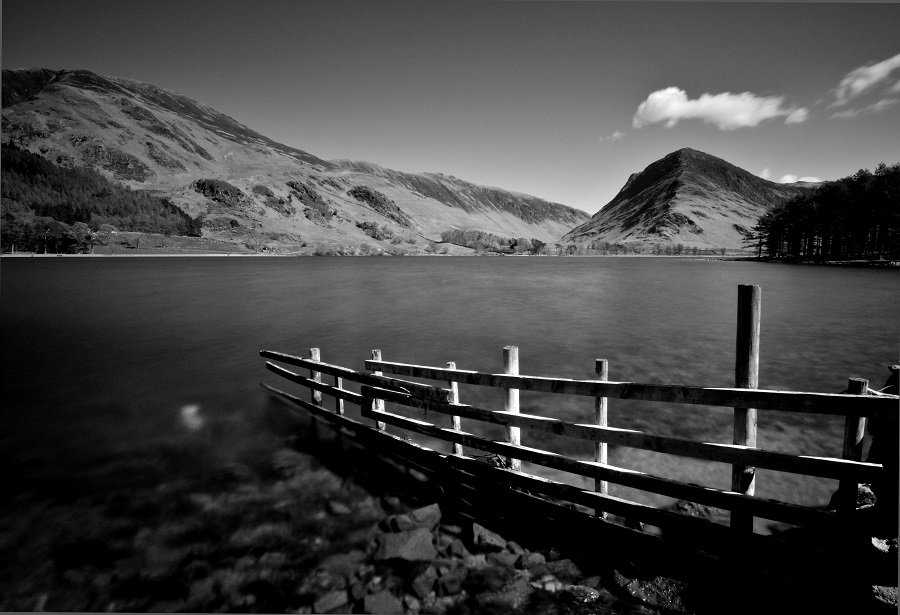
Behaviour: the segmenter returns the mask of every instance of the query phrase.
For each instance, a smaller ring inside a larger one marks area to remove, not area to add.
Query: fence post
[[[738,296],[735,377],[735,386],[740,388],[758,389],[761,297],[761,288],[757,285],[738,285]],[[752,408],[734,408],[733,444],[756,447],[757,443],[757,410]],[[753,495],[755,491],[755,468],[750,466],[732,465],[732,490],[747,495]],[[753,519],[752,515],[731,511],[731,527],[739,531],[753,533]]]
[[[458,382],[450,381],[450,394],[449,403],[454,404],[459,404]],[[461,430],[461,417],[453,414],[451,417],[453,430],[457,431]],[[464,454],[462,445],[458,443],[452,443],[452,454],[460,456]],[[447,362],[446,365],[448,369],[455,370],[456,366],[455,362]]]
[[[848,415],[845,420],[845,425],[842,456],[844,460],[862,461],[863,444],[866,421],[865,416],[852,416]],[[856,510],[858,483],[855,479],[842,479],[839,484],[839,496],[838,509],[840,513],[849,515]],[[868,380],[859,378],[849,378],[847,392],[851,394],[866,395],[868,390]]]
[[[336,410],[337,414],[343,416],[344,414],[344,400],[339,397],[335,397],[336,406]],[[343,380],[341,377],[335,376],[335,387],[338,389],[342,389],[343,385]]]
[[[595,421],[596,425],[606,427],[608,423],[607,397],[599,397],[595,399]],[[598,380],[603,381],[608,380],[608,361],[604,359],[595,359],[595,373]],[[608,444],[605,442],[597,442],[595,448],[595,461],[605,464],[608,462]],[[604,494],[608,494],[608,482],[600,479],[595,479],[595,491]],[[606,511],[595,510],[595,515],[605,519],[608,517]]]
[[[519,371],[519,366],[518,347],[514,346],[507,346],[503,348],[504,366],[504,374],[518,375]],[[519,413],[519,389],[506,388],[506,393],[505,412]],[[520,445],[520,427],[507,426],[508,442],[514,445]],[[507,466],[514,471],[521,471],[521,460],[512,458],[507,458]]]
[[[372,407],[374,411],[384,411],[384,400],[378,399],[374,399],[372,403]],[[373,349],[371,352],[372,361],[381,361],[382,359],[381,349]],[[378,431],[385,431],[386,427],[385,423],[381,421],[376,421],[376,427]],[[373,371],[374,375],[382,376],[382,371]]]
[[[312,403],[318,406],[322,406],[322,392],[314,389],[310,389]],[[310,348],[309,351],[310,359],[313,361],[319,361],[321,360],[319,348]],[[322,373],[311,369],[310,372],[310,378],[314,381],[320,383],[322,382]]]

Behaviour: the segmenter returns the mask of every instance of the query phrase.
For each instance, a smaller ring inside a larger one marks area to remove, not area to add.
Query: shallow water
[[[79,472],[95,458],[163,443],[201,438],[220,453],[269,436],[262,416],[266,397],[258,382],[281,383],[265,370],[257,350],[270,349],[305,355],[310,346],[321,347],[322,360],[361,369],[372,348],[381,348],[385,360],[437,365],[453,360],[460,369],[502,371],[502,346],[519,346],[521,374],[592,378],[596,357],[610,360],[610,380],[732,387],[737,286],[744,283],[762,286],[761,388],[834,392],[844,390],[848,377],[866,377],[879,388],[898,352],[900,271],[662,258],[445,258],[44,258],[3,260],[0,323],[3,332],[1,450],[22,477],[17,488],[28,491],[29,471],[78,481]],[[731,439],[731,410],[613,401],[609,424],[725,442]],[[840,455],[843,425],[837,420],[760,412],[760,447],[809,454]],[[730,468],[617,448],[611,452],[612,463],[718,487],[729,487]],[[824,504],[835,485],[772,472],[759,472],[757,494],[808,504]],[[590,420],[593,400],[521,394],[523,411]],[[462,402],[498,405],[501,392],[462,386]],[[523,444],[548,444],[582,452],[572,441],[523,434]],[[645,497],[613,487],[613,494]]]

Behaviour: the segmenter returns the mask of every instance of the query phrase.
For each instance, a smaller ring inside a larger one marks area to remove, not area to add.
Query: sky
[[[273,139],[323,158],[364,160],[397,170],[439,172],[477,183],[526,193],[595,213],[615,196],[631,174],[683,146],[704,151],[770,180],[834,179],[900,159],[900,4],[684,2],[498,2],[202,0],[179,1],[5,0],[2,5],[2,68],[80,69],[152,83],[202,102]]]

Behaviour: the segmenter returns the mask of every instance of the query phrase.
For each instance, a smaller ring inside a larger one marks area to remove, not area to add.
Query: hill
[[[714,156],[685,147],[656,161],[640,172],[632,174],[614,199],[602,208],[588,221],[574,228],[563,237],[563,241],[582,245],[600,242],[645,246],[656,244],[677,244],[704,249],[726,248],[731,249],[740,248],[751,229],[768,208],[811,189],[809,185],[780,184],[765,180]]]
[[[159,196],[194,219],[203,217],[202,235],[255,246],[304,243],[309,246],[358,247],[364,244],[387,251],[420,252],[432,240],[439,241],[442,233],[454,230],[476,230],[505,237],[525,237],[551,242],[589,217],[582,211],[526,195],[495,188],[487,188],[435,173],[401,173],[364,162],[328,161],[304,151],[277,142],[203,104],[153,85],[79,70],[3,70],[2,141],[40,155],[63,168],[90,167],[116,183]]]

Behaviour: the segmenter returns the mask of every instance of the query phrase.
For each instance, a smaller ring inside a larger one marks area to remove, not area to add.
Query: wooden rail
[[[706,528],[711,536],[751,535],[753,517],[830,530],[840,527],[855,508],[856,485],[861,482],[878,482],[884,474],[883,466],[861,461],[866,417],[898,411],[898,396],[868,396],[866,381],[851,380],[847,393],[837,394],[758,390],[760,296],[758,287],[739,287],[738,327],[734,389],[608,381],[608,361],[596,360],[596,381],[519,375],[517,347],[504,347],[504,374],[459,370],[452,361],[444,368],[385,361],[376,349],[363,372],[322,362],[318,349],[311,349],[309,359],[272,351],[260,351],[270,372],[310,390],[310,402],[267,387],[307,411],[342,425],[362,425],[344,415],[344,401],[360,406],[362,416],[375,421],[379,444],[402,454],[406,441],[386,432],[388,425],[452,444],[450,455],[416,445],[414,456],[425,464],[431,457],[473,476],[492,476],[507,487],[519,488],[586,507],[602,522],[610,513],[663,527]],[[735,409],[733,444],[704,442],[609,426],[607,403],[608,398],[729,407]],[[843,458],[790,454],[757,447],[756,416],[759,409],[846,416]],[[732,486],[729,491],[665,478],[608,464],[606,447],[610,444],[732,465]],[[838,513],[754,496],[757,468],[839,480],[841,487]],[[581,423],[519,412],[519,390],[595,397],[595,423]],[[611,483],[731,511],[731,528],[610,496],[607,484]],[[584,460],[521,444],[521,431],[547,433],[594,443],[594,460]],[[459,402],[459,383],[505,389],[505,403],[502,411]],[[521,461],[594,479],[593,491],[521,472]],[[494,440],[462,430],[462,420],[506,427],[506,441]],[[450,416],[450,428],[394,412],[394,405]],[[506,468],[489,468],[464,452],[473,448],[505,459]],[[334,412],[326,409],[322,402],[323,393],[337,400]],[[290,371],[272,361],[309,370],[309,377]],[[436,381],[436,386],[393,377],[402,376]],[[359,394],[342,388],[345,381],[361,385]],[[322,382],[322,374],[333,376],[335,386]]]

